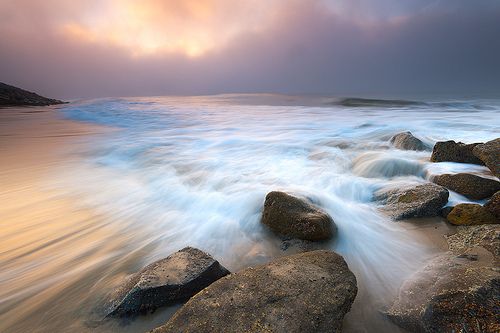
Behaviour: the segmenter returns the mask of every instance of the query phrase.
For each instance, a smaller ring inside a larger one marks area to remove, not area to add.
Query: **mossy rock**
[[[456,205],[453,209],[447,216],[449,222],[455,225],[470,225],[491,224],[500,222],[489,210],[478,204],[474,204],[464,203]]]

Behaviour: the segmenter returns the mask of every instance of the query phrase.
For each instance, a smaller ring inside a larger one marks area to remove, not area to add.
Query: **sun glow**
[[[257,30],[267,21],[272,11],[269,5],[272,1],[265,4],[250,0],[242,1],[236,5],[232,2],[219,0],[186,0],[182,1],[162,0],[148,0],[144,1],[130,0],[123,1],[113,0],[108,0],[104,6],[90,8],[80,17],[64,24],[62,28],[63,32],[72,38],[94,43],[110,44],[128,49],[134,55],[138,56],[163,52],[183,54],[190,57],[196,57],[218,48],[222,47],[238,33]]]

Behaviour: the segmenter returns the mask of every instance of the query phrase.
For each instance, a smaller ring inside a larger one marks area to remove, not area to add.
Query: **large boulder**
[[[405,189],[395,189],[378,191],[375,195],[375,200],[381,201],[384,205],[381,210],[396,220],[421,217],[425,217],[440,216],[442,207],[448,202],[449,192],[443,187],[430,183],[428,183]]]
[[[395,135],[390,139],[391,144],[396,148],[404,150],[409,150],[422,151],[427,150],[430,148],[419,139],[413,136],[411,132],[407,131],[408,132],[402,132]]]
[[[482,144],[476,145],[473,150],[473,154],[479,158],[491,171],[496,177],[500,178],[500,138],[495,139]]]
[[[411,332],[430,332],[434,333],[451,332],[491,333],[500,331],[500,317],[498,316],[500,308],[500,274],[494,270],[490,262],[484,264],[480,261],[475,261],[473,256],[458,256],[449,252],[433,260],[423,269],[417,273],[404,283],[396,300],[386,313],[393,322]]]
[[[193,297],[164,325],[152,331],[156,333],[177,332],[195,332],[199,333],[210,332],[273,332],[277,333],[312,332],[340,332],[344,315],[348,312],[357,293],[356,279],[341,256],[331,251],[318,250],[280,258],[264,265],[245,269],[217,281]]]
[[[480,200],[491,197],[496,192],[500,190],[500,182],[493,179],[486,178],[471,174],[465,173],[460,173],[458,174],[445,174],[436,176],[431,180],[437,184],[445,187],[453,191],[475,200]]]
[[[497,191],[484,206],[485,208],[498,218],[500,219],[500,191]]]
[[[195,248],[187,247],[165,258],[150,264],[134,275],[112,294],[107,311],[107,316],[127,316],[152,311],[159,307],[176,303],[187,299],[217,280],[231,273],[208,254]]]
[[[275,232],[284,236],[305,240],[315,241],[328,239],[332,237],[336,231],[336,227],[331,217],[320,208],[305,200],[288,194],[283,192],[274,191],[267,194],[265,200],[261,223],[266,225]]]
[[[442,142],[437,142],[434,147],[430,160],[433,162],[452,162],[467,163],[483,165],[484,163],[477,157],[473,153],[473,149],[480,143],[465,144],[460,142],[450,141],[446,141]]]
[[[486,208],[478,204],[464,203],[455,206],[447,216],[447,220],[452,224],[457,225],[474,225],[487,224],[500,223],[500,220],[494,215]]]

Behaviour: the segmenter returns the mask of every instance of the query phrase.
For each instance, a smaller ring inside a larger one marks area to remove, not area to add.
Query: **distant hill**
[[[0,106],[41,106],[57,104],[61,104],[66,103],[59,100],[46,98],[39,95],[35,93],[31,92],[12,86],[0,82]]]

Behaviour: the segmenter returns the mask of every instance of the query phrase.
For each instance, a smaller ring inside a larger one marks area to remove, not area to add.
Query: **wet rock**
[[[380,191],[375,194],[375,200],[382,201],[385,205],[381,210],[396,220],[420,217],[425,217],[440,216],[442,207],[448,202],[449,191],[442,187],[428,182],[427,184],[419,185],[412,188],[404,189],[400,189],[384,190]]]
[[[484,206],[489,211],[498,218],[500,219],[500,191],[497,191]]]
[[[500,182],[493,179],[486,178],[471,174],[465,173],[460,173],[458,174],[445,174],[436,176],[431,180],[437,184],[445,187],[453,191],[475,200],[480,200],[491,197],[496,192],[500,190]]]
[[[411,332],[473,332],[477,333],[490,332],[500,332],[500,319],[498,315],[500,308],[500,274],[493,269],[490,262],[484,263],[466,258],[458,258],[453,253],[449,252],[432,261],[403,284],[397,299],[385,314],[395,323]]]
[[[306,240],[314,241],[330,239],[336,231],[336,227],[331,217],[324,211],[303,199],[288,194],[283,192],[274,191],[267,194],[265,201],[261,222],[269,227],[275,232],[284,236]]]
[[[500,178],[500,138],[475,146],[473,150],[473,154],[479,158],[491,171],[496,177]]]
[[[463,203],[455,206],[452,211],[448,214],[447,219],[449,222],[455,225],[472,225],[487,224],[500,223],[499,219],[494,216],[489,210],[482,206],[478,204]]]
[[[441,209],[441,213],[440,215],[445,218],[446,218],[453,208],[453,206],[446,206]]]
[[[484,224],[486,225],[464,226],[458,226],[454,235],[445,236],[450,250],[457,254],[463,254],[467,252],[471,249],[480,247],[491,253],[493,257],[493,265],[498,267],[500,258],[500,224]]]
[[[409,150],[422,151],[429,150],[429,147],[425,144],[419,139],[413,136],[411,132],[407,131],[407,132],[398,133],[392,137],[390,141],[392,145],[396,148],[404,150]]]
[[[341,256],[331,251],[313,251],[280,258],[264,265],[245,269],[217,281],[193,297],[164,325],[152,331],[156,333],[177,332],[273,332],[277,333],[312,332],[341,332],[343,316],[348,312],[357,293],[356,279]]]
[[[187,247],[163,259],[155,262],[147,266],[131,278],[112,295],[108,312],[108,316],[127,316],[152,311],[159,307],[175,303],[187,299],[220,278],[228,275],[229,271],[222,266],[214,259],[206,253],[194,248]]]
[[[434,147],[430,160],[433,162],[452,162],[467,163],[483,165],[485,164],[477,157],[473,153],[473,148],[480,144],[480,143],[465,144],[460,142],[450,141],[445,141],[443,142],[437,142]]]

